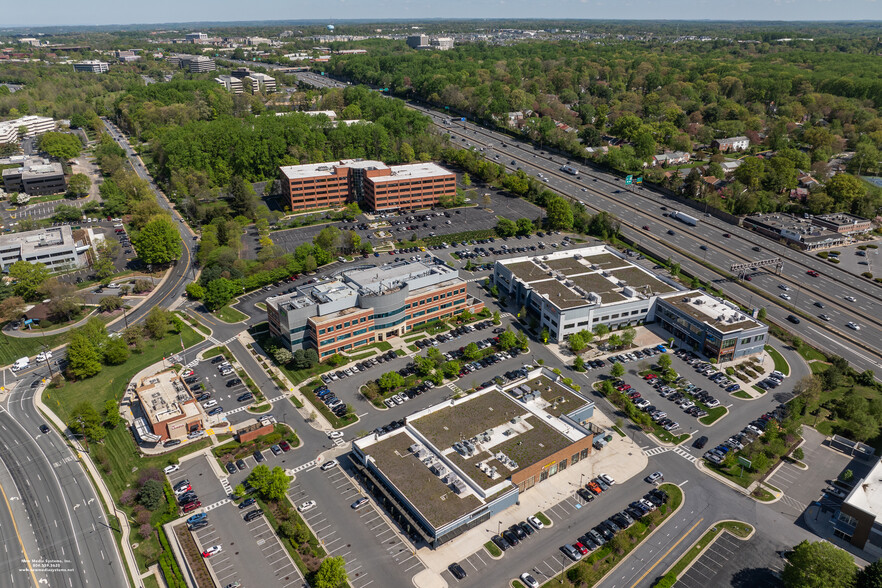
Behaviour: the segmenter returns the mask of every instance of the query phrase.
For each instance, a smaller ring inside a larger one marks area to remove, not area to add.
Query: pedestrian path
[[[225,491],[228,496],[232,494],[232,489],[228,479],[228,477],[220,478],[220,482]]]
[[[316,465],[316,461],[314,459],[292,469],[288,471],[293,474]]]
[[[644,448],[643,453],[648,457],[659,455],[667,452],[671,450],[671,447],[657,446],[649,449]]]
[[[674,446],[672,449],[673,452],[683,457],[692,463],[696,462],[698,458],[690,453],[685,449],[679,446]]]
[[[454,394],[460,394],[462,393],[462,389],[458,387],[455,383],[451,382],[446,385]]]
[[[668,452],[672,452],[682,457],[691,463],[695,463],[698,458],[685,449],[679,446],[668,447],[666,446],[657,446],[650,448],[642,448],[643,453],[648,457],[656,456]]]
[[[230,498],[226,498],[207,506],[203,507],[203,511],[207,512],[231,502]]]

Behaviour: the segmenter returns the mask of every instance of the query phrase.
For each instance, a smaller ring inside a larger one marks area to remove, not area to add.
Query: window
[[[613,314],[611,317],[611,319],[618,319],[620,315],[620,314],[616,313],[618,314]]]
[[[855,518],[847,514],[840,511],[838,519],[842,522],[846,524],[851,526],[856,527],[858,522]]]
[[[581,454],[577,453],[572,456],[570,461],[571,465],[575,465],[579,461],[580,455]]]
[[[580,455],[581,457],[581,459],[583,459],[587,458],[589,450],[587,449],[589,448],[586,448],[582,450]]]

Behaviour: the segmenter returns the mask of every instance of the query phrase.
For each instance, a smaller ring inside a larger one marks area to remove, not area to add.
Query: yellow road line
[[[634,588],[663,560],[700,524],[704,520],[701,518],[660,558],[630,587]]]
[[[5,492],[0,485],[0,492],[2,494],[11,518],[17,538],[20,544],[21,548],[35,587],[39,586],[36,578],[28,555],[24,546],[16,524],[15,519],[12,513],[11,506]]]

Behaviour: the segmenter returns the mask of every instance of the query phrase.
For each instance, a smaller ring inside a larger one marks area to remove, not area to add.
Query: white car
[[[44,351],[46,352],[42,352],[35,357],[35,361],[38,362],[42,362],[52,358],[52,352],[50,351]]]
[[[845,299],[846,300],[850,302],[856,302],[856,298],[852,296],[846,296]]]
[[[181,374],[182,377],[188,377],[192,375],[193,375],[194,371],[191,369],[185,369]]]
[[[328,438],[332,439],[341,438],[345,435],[342,431],[332,431],[328,433]]]
[[[857,324],[853,322],[848,322],[847,325],[850,328],[857,331],[860,330],[860,326]]]
[[[329,460],[320,466],[321,471],[326,471],[338,465],[338,462],[335,460]]]
[[[791,298],[791,296],[785,293],[783,293],[779,295],[782,299],[786,300],[790,300]]]
[[[304,502],[298,506],[298,512],[306,512],[314,508],[317,504],[315,500],[311,500]]]
[[[525,572],[520,575],[520,579],[524,584],[528,588],[539,588],[539,584],[537,580],[530,574]]]
[[[646,482],[650,483],[654,483],[658,480],[663,479],[663,475],[661,471],[656,471],[651,474],[645,478]]]
[[[215,545],[205,549],[202,554],[203,558],[209,558],[218,553],[222,550],[222,545]]]
[[[527,518],[527,520],[535,529],[540,530],[544,528],[543,524],[538,518],[534,516],[531,516]]]
[[[783,284],[779,284],[779,287],[780,289],[785,291],[789,291],[790,289],[787,285]]]
[[[616,483],[614,479],[610,476],[609,475],[604,473],[599,476],[604,482],[610,486],[614,485]]]
[[[173,465],[166,466],[163,470],[165,474],[170,474],[175,472],[179,470],[180,466],[177,464],[171,464]]]

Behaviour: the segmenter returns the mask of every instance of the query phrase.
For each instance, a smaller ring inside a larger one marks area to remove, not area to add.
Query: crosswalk
[[[695,463],[698,458],[693,455],[683,448],[679,446],[670,447],[664,446],[658,446],[650,448],[642,448],[644,454],[648,457],[656,456],[668,452],[672,452],[682,457],[691,463]]]
[[[227,499],[223,499],[210,505],[203,507],[203,509],[202,510],[206,512],[212,510],[230,502],[232,501],[228,498]]]
[[[293,474],[316,465],[317,462],[314,459],[292,469],[288,471]]]
[[[454,394],[460,394],[463,392],[461,388],[458,387],[455,383],[451,382],[446,385]]]
[[[232,494],[232,488],[229,482],[228,477],[224,477],[220,479],[221,484],[228,496]]]

